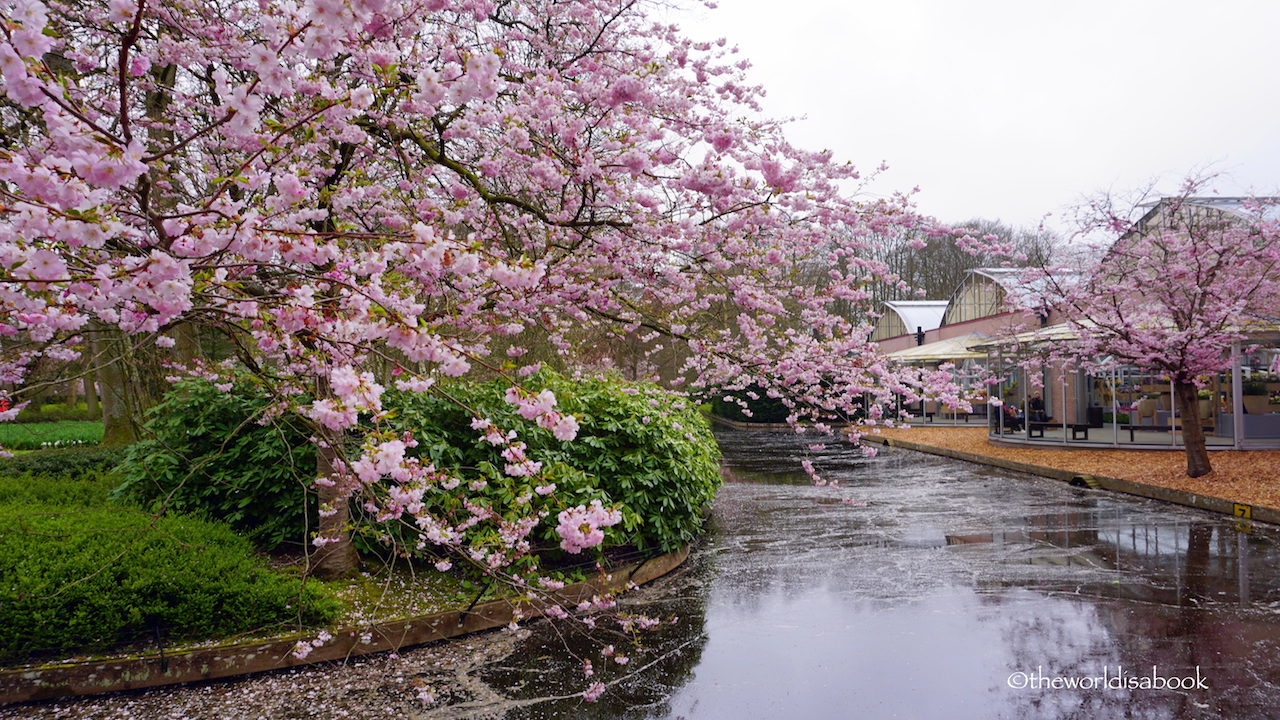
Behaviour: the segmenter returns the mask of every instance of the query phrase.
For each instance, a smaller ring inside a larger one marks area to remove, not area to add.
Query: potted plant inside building
[[[968,391],[966,397],[971,406],[971,413],[976,415],[983,416],[987,415],[987,404],[989,399],[988,392],[983,389],[976,389]]]
[[[1214,392],[1208,388],[1203,388],[1198,391],[1198,397],[1199,415],[1203,421],[1211,421],[1215,415],[1214,398]]]
[[[1140,395],[1135,407],[1137,418],[1136,422],[1141,425],[1148,417],[1153,425],[1157,424],[1157,412],[1160,407],[1160,394],[1157,392],[1151,392]]]
[[[1265,381],[1251,380],[1242,383],[1241,388],[1245,413],[1253,415],[1259,415],[1271,412]]]

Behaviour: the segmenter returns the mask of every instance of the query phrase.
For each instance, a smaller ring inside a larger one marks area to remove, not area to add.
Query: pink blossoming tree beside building
[[[1039,280],[1049,288],[1049,300],[1073,326],[1076,338],[1066,344],[1063,353],[1087,368],[1098,368],[1100,359],[1127,364],[1169,378],[1182,427],[1189,477],[1202,477],[1211,471],[1197,394],[1207,379],[1231,367],[1233,344],[1245,339],[1249,330],[1263,324],[1273,325],[1280,314],[1280,215],[1271,199],[1225,205],[1212,197],[1202,197],[1207,180],[1189,180],[1178,195],[1137,206],[1143,217],[1135,221],[1130,207],[1120,207],[1113,198],[1100,198],[1083,209],[1083,231],[1112,237],[1089,249],[1094,259],[1078,272],[1047,274]]]

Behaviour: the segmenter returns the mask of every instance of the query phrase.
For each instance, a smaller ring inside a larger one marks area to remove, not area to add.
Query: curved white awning
[[[991,336],[981,333],[975,332],[969,334],[892,352],[889,357],[904,363],[915,364],[972,359],[984,359],[988,356],[986,350],[976,350],[976,346],[985,345],[992,340]]]

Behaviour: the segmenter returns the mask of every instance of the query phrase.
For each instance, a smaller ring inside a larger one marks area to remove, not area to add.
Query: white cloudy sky
[[[789,133],[797,145],[835,150],[837,156],[870,170],[884,160],[892,169],[876,186],[883,192],[920,186],[919,207],[947,222],[982,216],[1030,226],[1051,212],[1050,225],[1061,228],[1061,208],[1101,189],[1129,190],[1159,177],[1170,190],[1189,172],[1207,165],[1231,177],[1218,183],[1222,194],[1280,194],[1280,3],[1275,0],[1220,0],[1216,2],[1103,0],[721,0],[719,9],[691,9],[669,15],[694,38],[726,37],[754,62],[752,78],[767,87],[766,110],[770,116],[806,116]]]

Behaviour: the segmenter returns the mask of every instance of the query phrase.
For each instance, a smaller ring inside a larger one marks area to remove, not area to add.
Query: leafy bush
[[[214,518],[227,523],[261,547],[271,549],[287,541],[303,542],[308,512],[314,528],[314,496],[307,489],[314,478],[316,459],[309,432],[297,422],[282,417],[264,425],[260,423],[269,400],[248,383],[241,383],[231,392],[222,392],[208,382],[187,382],[179,384],[149,415],[146,425],[150,439],[131,445],[117,471],[123,481],[117,496],[132,499],[150,508],[165,501],[169,510]]]
[[[503,399],[507,385],[498,382],[450,387],[449,392],[464,405],[504,430],[515,430],[527,447],[527,457],[542,464],[557,486],[553,500],[565,508],[599,499],[606,505],[620,504],[624,523],[606,534],[607,542],[673,550],[697,537],[704,513],[720,483],[718,449],[704,419],[682,399],[649,384],[627,384],[612,380],[570,380],[546,371],[527,380],[526,387],[536,393],[547,388],[556,394],[559,411],[576,416],[580,426],[576,440],[562,443],[551,432],[519,418],[515,407]],[[394,427],[413,430],[420,444],[416,451],[439,467],[477,468],[489,483],[482,491],[495,508],[512,506],[518,497],[534,492],[529,480],[503,474],[502,448],[489,443],[471,425],[471,416],[456,403],[437,396],[391,394],[385,403],[396,410],[390,421]],[[554,511],[541,525],[541,537],[549,543],[557,542]]]
[[[630,385],[604,380],[572,381],[544,372],[526,383],[532,390],[552,389],[560,400],[560,411],[575,415],[581,425],[576,442],[562,443],[550,432],[522,419],[504,398],[506,384],[458,384],[448,389],[457,400],[506,429],[517,431],[531,459],[544,463],[544,472],[557,486],[554,499],[533,495],[534,504],[555,501],[538,534],[549,546],[557,543],[555,511],[598,499],[607,505],[621,504],[625,521],[610,533],[609,542],[673,549],[693,539],[701,525],[701,515],[719,485],[718,450],[703,418],[681,400],[650,385]],[[310,513],[310,528],[315,526],[314,495],[304,490],[314,477],[315,457],[305,429],[282,420],[267,426],[257,424],[268,401],[246,384],[227,394],[204,382],[183,384],[152,412],[147,427],[156,438],[133,446],[118,471],[125,481],[118,494],[151,507],[167,497],[170,509],[224,520],[263,547],[273,547],[286,539],[301,538]],[[396,431],[412,430],[420,444],[414,451],[442,468],[459,469],[467,483],[482,479],[488,483],[479,495],[498,512],[516,511],[517,498],[534,492],[527,479],[507,476],[501,451],[470,426],[472,417],[455,402],[440,397],[389,392],[383,403],[392,411],[387,428]],[[445,514],[460,504],[456,495],[440,492],[429,509]]]
[[[126,451],[122,448],[102,448],[93,446],[40,450],[6,459],[0,459],[0,477],[25,476],[31,475],[74,479],[86,476],[95,476],[115,467],[123,458]]]
[[[316,625],[331,622],[338,608],[315,585],[269,572],[253,555],[249,543],[224,526],[183,517],[165,517],[157,521],[145,514],[120,508],[74,508],[28,503],[0,504],[0,633],[0,660],[118,649],[161,633],[166,641],[219,638],[290,624]]]
[[[96,445],[102,441],[104,425],[100,422],[80,420],[82,421],[68,421],[29,423],[0,423],[0,446],[10,450],[34,450],[46,448],[69,447],[88,445]]]

